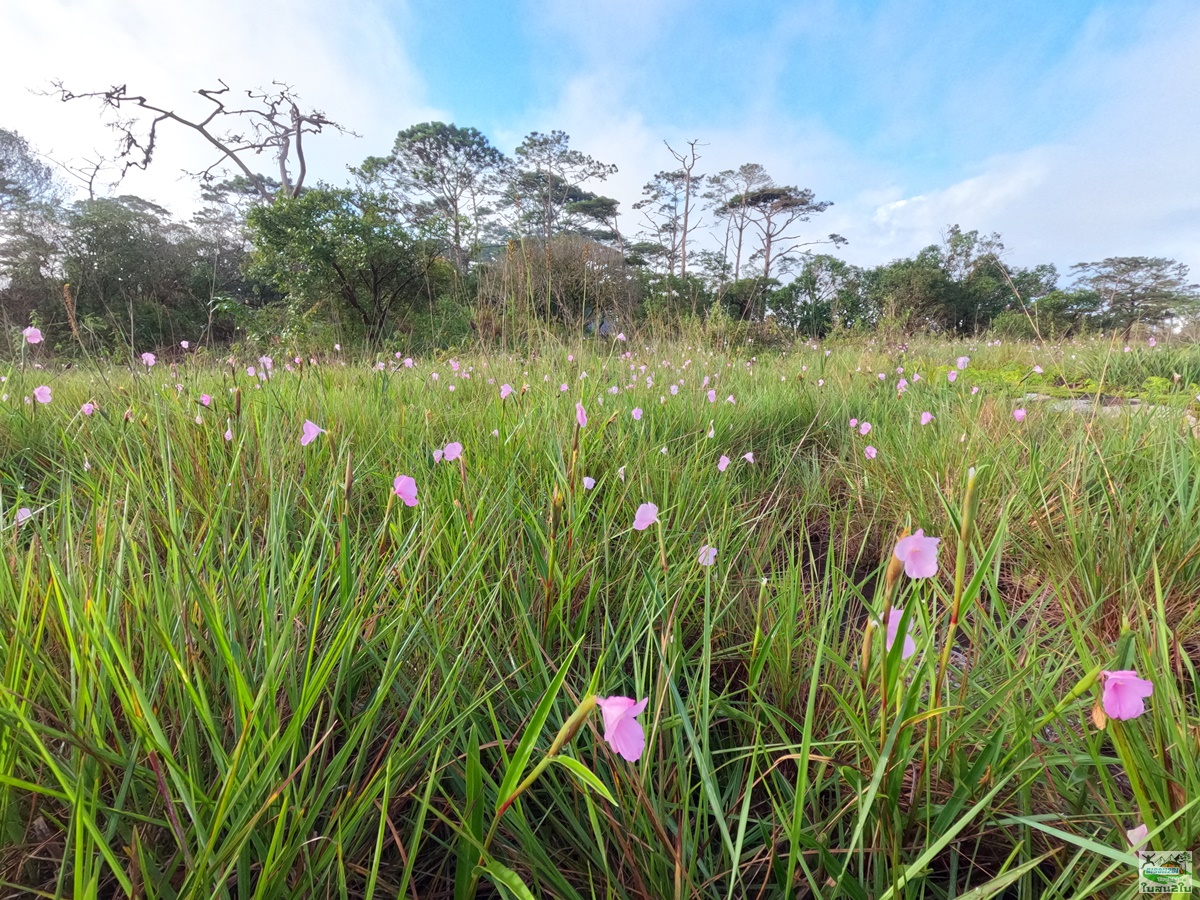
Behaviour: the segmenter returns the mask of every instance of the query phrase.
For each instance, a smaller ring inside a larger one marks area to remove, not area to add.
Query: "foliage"
[[[586,327],[596,328],[603,321],[631,324],[637,312],[641,286],[620,252],[604,244],[577,235],[562,235],[547,241],[529,239],[509,241],[503,255],[479,268],[477,305],[481,313],[493,320],[523,319],[565,325],[570,332],[578,334]]]
[[[1200,285],[1188,282],[1188,267],[1173,260],[1157,257],[1110,257],[1098,262],[1080,263],[1072,267],[1081,285],[1099,296],[1107,327],[1120,329],[1127,337],[1135,324],[1159,324],[1170,318],[1184,316],[1200,310]]]
[[[1054,898],[1127,895],[1137,878],[1125,831],[1145,822],[1154,849],[1191,848],[1200,836],[1196,582],[1200,581],[1200,444],[1175,416],[1140,413],[1114,424],[1034,407],[1019,425],[1010,414],[1024,389],[969,391],[975,372],[1039,365],[1069,381],[1128,379],[1165,367],[1200,373],[1195,347],[1122,350],[1100,341],[1054,346],[913,343],[901,354],[862,344],[764,354],[754,345],[713,354],[685,346],[627,347],[658,383],[627,389],[627,362],[578,342],[511,359],[499,354],[386,365],[325,349],[314,363],[250,380],[243,368],[182,362],[175,378],[100,368],[56,376],[50,406],[19,402],[47,373],[13,367],[0,411],[0,716],[0,820],[6,844],[0,875],[13,893],[154,898],[468,896],[480,874],[520,896],[894,898],[1005,895]],[[551,768],[481,835],[510,786],[588,693],[646,696],[647,754],[631,765],[610,752],[593,716]],[[902,660],[867,623],[880,615],[897,533],[916,528],[943,539],[936,578],[895,582],[893,603],[911,625],[916,655]],[[1142,717],[1096,726],[1100,669],[1135,669],[1155,687]],[[655,538],[629,529],[638,504],[659,504],[665,570]],[[417,478],[419,506],[389,501],[397,472]],[[462,466],[432,462],[430,448],[461,440]],[[925,377],[899,396],[893,374],[897,365]],[[306,448],[297,441],[306,418],[329,430]],[[695,561],[702,543],[720,550],[710,569]],[[964,354],[971,362],[952,385],[943,374]],[[874,423],[869,437],[846,427],[850,416]],[[970,465],[977,468],[973,500],[963,499]],[[577,432],[575,401],[592,414]]]
[[[428,242],[414,237],[389,215],[387,198],[366,190],[317,187],[294,198],[282,197],[272,205],[253,208],[248,217],[256,270],[288,294],[292,301],[311,305],[327,299],[360,326],[362,335],[370,345],[384,340],[396,326],[396,317],[423,302],[430,303],[451,279]]]
[[[385,157],[369,157],[354,173],[368,187],[385,190],[396,199],[406,220],[419,230],[429,230],[448,236],[450,255],[460,270],[464,270],[472,250],[481,244],[493,210],[488,201],[500,192],[507,160],[478,129],[428,121],[398,132],[391,154]]]

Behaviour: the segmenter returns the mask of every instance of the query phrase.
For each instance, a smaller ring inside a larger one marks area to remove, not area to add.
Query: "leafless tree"
[[[102,91],[74,93],[58,81],[50,94],[65,102],[81,99],[97,99],[104,110],[115,114],[110,124],[119,136],[116,160],[122,164],[122,177],[132,168],[147,169],[157,148],[159,126],[168,121],[195,131],[212,147],[217,157],[207,168],[192,174],[209,183],[228,163],[238,168],[266,203],[279,195],[298,196],[306,179],[305,135],[318,134],[327,128],[350,135],[354,133],[328,118],[323,111],[304,109],[292,86],[274,81],[270,89],[246,90],[247,106],[231,103],[240,94],[232,94],[223,80],[218,79],[219,88],[200,89],[196,92],[213,106],[205,117],[190,117],[129,90],[124,83]],[[279,184],[277,188],[251,168],[246,157],[266,152],[273,155],[278,166]],[[146,128],[142,118],[123,118],[120,113],[129,107],[154,114]]]
[[[699,139],[688,141],[688,152],[678,152],[665,141],[663,141],[670,153],[680,164],[680,170],[683,175],[684,193],[680,234],[680,277],[686,280],[687,270],[687,243],[689,231],[698,226],[698,222],[689,222],[694,201],[694,190],[697,179],[703,179],[704,175],[694,175],[694,169],[699,157],[696,149],[699,144]]]

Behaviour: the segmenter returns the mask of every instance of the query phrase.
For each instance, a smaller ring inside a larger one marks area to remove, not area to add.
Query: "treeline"
[[[1042,337],[1156,324],[1196,312],[1200,296],[1184,265],[1162,258],[1122,257],[1075,265],[1065,280],[1052,264],[1023,268],[1008,265],[1001,236],[949,226],[941,241],[910,257],[871,267],[853,266],[829,252],[845,242],[838,234],[815,235],[807,224],[831,205],[806,188],[779,183],[759,164],[704,174],[697,142],[665,149],[669,167],[651,177],[630,214],[599,190],[616,168],[574,149],[565,132],[532,133],[507,157],[476,130],[431,121],[402,130],[388,154],[366,158],[343,185],[306,185],[288,169],[297,140],[274,143],[281,179],[260,175],[243,163],[233,178],[201,177],[202,208],[185,222],[154,203],[129,195],[95,196],[98,165],[87,181],[88,199],[70,201],[65,184],[20,135],[0,129],[0,322],[9,336],[35,323],[59,349],[150,349],[179,342],[306,341],[335,335],[376,344],[401,340],[417,349],[528,334],[532,328],[605,334],[650,320],[662,327],[715,318],[759,323],[788,335],[824,336],[834,331],[899,330],[971,335],[986,330]],[[331,125],[319,112],[307,120]]]

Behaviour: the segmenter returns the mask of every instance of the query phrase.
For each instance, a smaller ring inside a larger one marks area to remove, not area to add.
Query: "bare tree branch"
[[[159,124],[172,122],[196,132],[220,154],[214,162],[198,172],[188,173],[208,183],[223,164],[231,163],[239,169],[265,202],[272,202],[277,195],[297,196],[302,190],[307,171],[303,142],[303,134],[318,134],[328,128],[343,134],[358,135],[330,119],[320,110],[304,110],[292,86],[274,81],[270,89],[245,90],[245,95],[253,103],[245,108],[232,108],[226,103],[231,88],[218,78],[219,88],[202,88],[195,92],[214,106],[205,117],[193,119],[130,91],[124,83],[102,91],[74,93],[58,81],[53,82],[53,91],[45,93],[66,102],[81,99],[98,99],[103,110],[116,114],[109,124],[118,135],[117,161],[123,161],[122,177],[132,168],[147,169],[157,147]],[[276,159],[280,174],[280,186],[277,190],[251,168],[245,156],[270,152]],[[120,111],[130,107],[154,114],[147,127],[140,129],[145,119],[119,117]],[[297,176],[292,178],[290,165],[294,150]],[[229,125],[230,130],[218,131],[215,125]]]

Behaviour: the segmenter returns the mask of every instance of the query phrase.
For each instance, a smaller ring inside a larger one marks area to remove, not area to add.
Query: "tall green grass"
[[[805,347],[770,357],[677,344],[650,349],[547,346],[528,359],[478,353],[406,367],[330,354],[261,382],[235,367],[193,359],[142,371],[11,368],[0,408],[0,828],[0,877],[15,896],[268,897],[1052,897],[1118,896],[1136,891],[1136,865],[1124,831],[1146,822],[1154,848],[1187,849],[1200,843],[1200,628],[1200,445],[1183,418],[1200,365],[1196,349],[937,345]],[[631,765],[607,748],[595,713],[560,754],[585,766],[552,765],[498,817],[508,790],[537,764],[578,703],[591,693],[648,697],[646,754]],[[1168,368],[1163,411],[1114,417],[1057,413],[1031,402],[1021,424],[1011,414],[1039,378],[1100,393],[1134,391]],[[1130,668],[1155,681],[1145,716],[1097,728],[1098,671]],[[906,527],[943,537],[937,579],[884,578],[895,540]],[[904,661],[872,626],[887,601],[904,609],[919,651]],[[630,529],[640,502],[659,506],[662,535]],[[396,474],[416,477],[420,504],[410,509],[390,495]],[[433,462],[433,449],[462,441],[463,465]],[[965,490],[974,466],[976,512],[964,530]],[[298,444],[305,418],[328,430],[308,447]],[[42,382],[52,385],[52,404],[22,402]],[[952,385],[945,375],[963,353],[973,361]],[[719,548],[715,566],[698,565],[702,544]],[[584,402],[590,422],[576,433],[574,401]],[[948,615],[957,595],[962,617],[951,639]],[[850,417],[873,424],[868,436],[849,429]],[[911,386],[897,396],[898,365]]]

